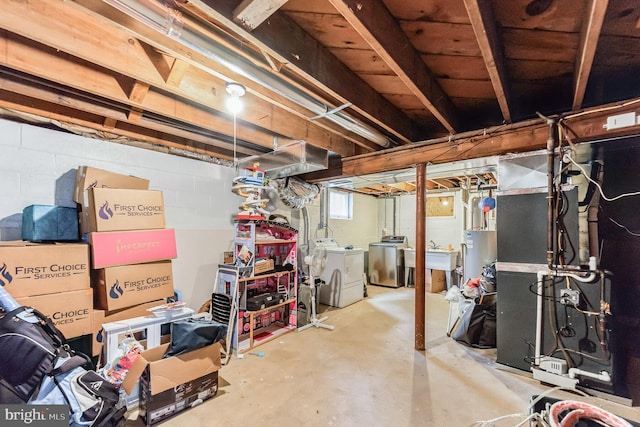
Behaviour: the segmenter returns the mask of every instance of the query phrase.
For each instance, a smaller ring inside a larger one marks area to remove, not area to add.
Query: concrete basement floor
[[[526,413],[531,396],[549,391],[550,387],[544,386],[528,377],[527,373],[517,374],[494,363],[496,351],[472,349],[457,343],[446,336],[448,305],[443,294],[426,294],[426,352],[414,351],[414,289],[368,286],[369,298],[342,309],[320,307],[329,318],[325,323],[336,326],[333,331],[313,327],[302,332],[293,331],[256,348],[255,352],[265,352],[263,357],[246,354],[242,360],[233,356],[228,364],[220,369],[220,386],[217,396],[162,423],[161,427],[258,425],[267,426],[428,426],[445,427],[472,426],[476,422],[516,413]],[[634,421],[640,421],[640,408],[632,408],[597,398],[587,398],[561,391],[556,391],[549,396],[561,399],[582,400]],[[487,426],[516,426],[522,418],[516,417],[487,424]],[[143,423],[130,421],[126,425],[137,426]]]

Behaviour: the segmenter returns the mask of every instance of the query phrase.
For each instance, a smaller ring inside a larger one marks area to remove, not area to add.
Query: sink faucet
[[[433,240],[431,240],[430,239],[429,244],[430,249],[435,249],[433,250],[437,249],[437,246]]]

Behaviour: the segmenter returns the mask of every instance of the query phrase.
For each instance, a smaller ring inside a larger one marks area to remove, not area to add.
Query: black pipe
[[[554,150],[558,140],[558,130],[557,121],[552,119],[547,119],[547,123],[549,127],[549,133],[547,141],[547,226],[547,264],[549,269],[551,270],[554,263],[554,246],[553,241],[555,197],[554,178]]]

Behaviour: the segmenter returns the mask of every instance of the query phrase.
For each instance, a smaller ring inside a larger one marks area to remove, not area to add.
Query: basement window
[[[353,206],[352,193],[335,191],[331,190],[329,194],[330,195],[329,206],[329,214],[331,219],[344,219],[351,220],[353,215]]]

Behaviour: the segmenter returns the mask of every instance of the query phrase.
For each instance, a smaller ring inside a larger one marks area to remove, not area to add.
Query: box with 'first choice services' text
[[[95,232],[108,231],[119,231],[153,229],[165,229],[165,216],[163,196],[162,191],[146,190],[102,188],[93,188],[88,191],[89,201],[88,211],[89,217],[89,231]]]
[[[54,293],[50,294],[16,298],[17,302],[22,305],[32,307],[38,310],[51,319],[53,323],[63,334],[67,338],[73,338],[92,333],[92,313],[93,293],[91,289],[84,289],[84,290]]]
[[[133,176],[116,173],[88,166],[80,166],[77,170],[75,187],[73,196],[73,200],[78,204],[80,208],[79,221],[81,234],[87,234],[90,230],[90,220],[88,204],[88,191],[92,188],[111,188],[130,189],[147,190],[149,187],[149,180]]]
[[[82,243],[33,243],[21,241],[6,241],[0,243],[0,284],[14,298],[86,289],[90,288],[89,275],[89,245]]]
[[[91,274],[93,287],[95,292],[95,303],[94,307],[107,310],[115,310],[133,306],[143,303],[173,296],[174,293],[172,267],[171,261],[111,267],[93,270]]]

